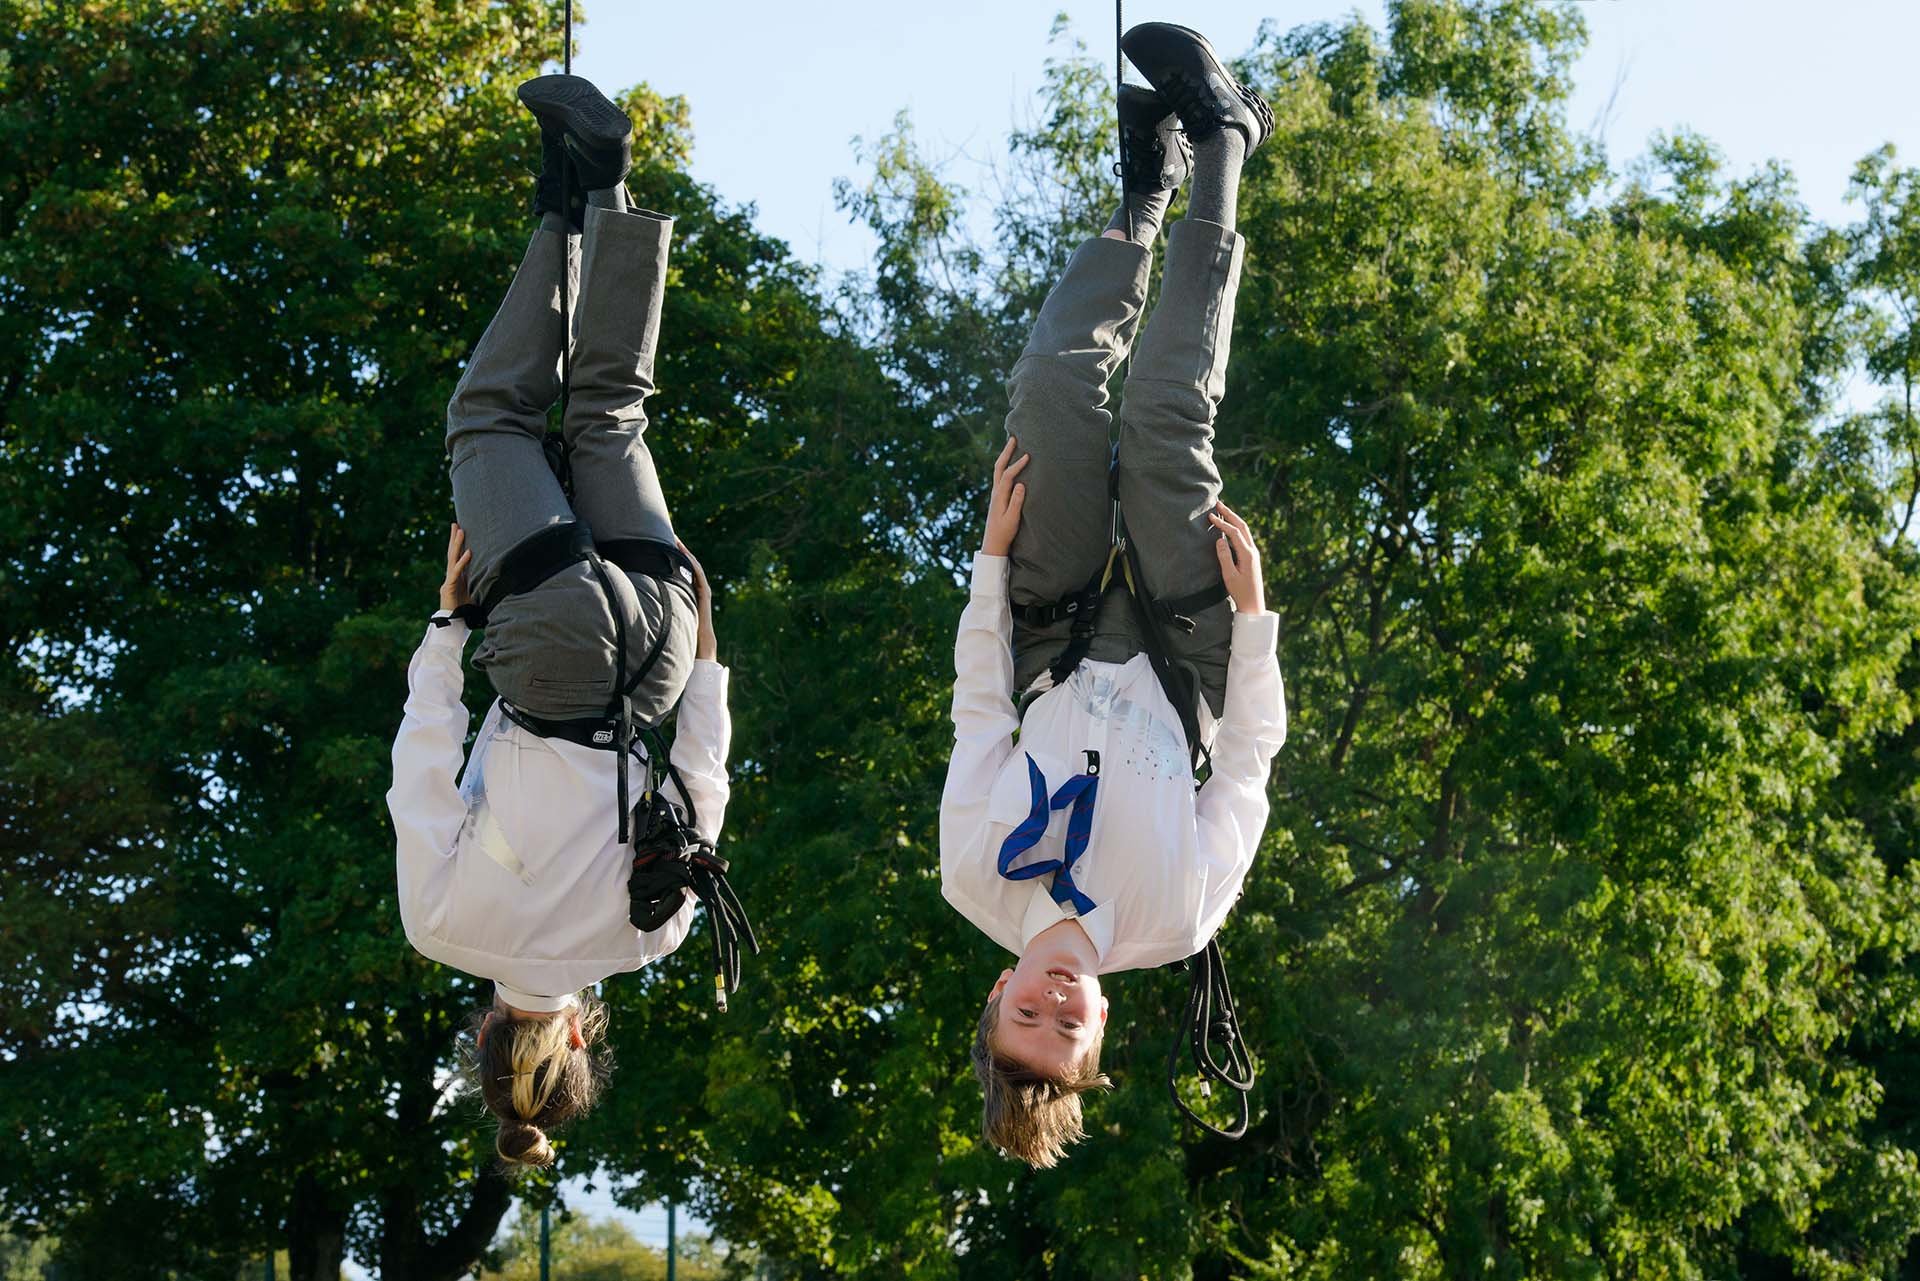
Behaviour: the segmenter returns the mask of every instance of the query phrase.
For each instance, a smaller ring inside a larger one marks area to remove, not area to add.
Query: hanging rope
[[[561,379],[560,399],[562,428],[559,441],[549,440],[549,449],[557,453],[561,466],[557,468],[569,501],[572,497],[570,470],[567,466],[567,451],[564,438],[564,425],[569,401],[571,350],[570,280],[573,249],[571,237],[563,231],[563,251],[560,272],[560,301]],[[571,76],[572,49],[573,0],[564,0],[563,37],[563,73]],[[561,217],[570,219],[570,165],[563,165],[560,177]]]
[[[1179,1111],[1201,1128],[1222,1138],[1237,1139],[1246,1133],[1250,1116],[1248,1096],[1256,1077],[1244,1040],[1219,946],[1216,939],[1184,963],[1192,972],[1182,1029],[1169,1051],[1167,1070],[1168,1090]],[[1202,1098],[1212,1098],[1212,1083],[1218,1082],[1237,1094],[1238,1121],[1224,1129],[1201,1117],[1182,1097],[1178,1087],[1180,1049],[1185,1044],[1201,1081]]]
[[[1131,188],[1124,127],[1119,118],[1118,103],[1120,90],[1124,85],[1124,57],[1121,46],[1123,33],[1123,0],[1115,0],[1116,131],[1118,156],[1114,171],[1121,177],[1122,191],[1121,204],[1126,233],[1130,237],[1134,234],[1131,216]]]

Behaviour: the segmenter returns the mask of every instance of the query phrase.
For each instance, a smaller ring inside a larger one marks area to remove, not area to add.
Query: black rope
[[[1118,160],[1114,169],[1121,179],[1122,189],[1121,205],[1126,235],[1130,238],[1135,234],[1131,216],[1131,186],[1124,126],[1118,111],[1119,92],[1124,85],[1124,57],[1121,46],[1123,34],[1123,0],[1115,0],[1116,132],[1118,147]]]
[[[560,357],[562,385],[560,391],[561,432],[549,434],[548,449],[557,459],[555,470],[570,503],[573,497],[570,467],[570,450],[566,444],[564,429],[570,394],[570,354],[572,335],[570,308],[570,273],[573,248],[571,236],[562,228],[563,250],[560,269]],[[563,71],[571,76],[572,49],[573,0],[564,0],[563,39]],[[563,163],[560,176],[561,217],[570,222],[571,214],[570,165]]]
[[[1183,963],[1192,974],[1180,1033],[1174,1040],[1167,1060],[1167,1081],[1170,1094],[1179,1111],[1203,1130],[1226,1139],[1240,1139],[1246,1132],[1251,1117],[1248,1096],[1256,1076],[1242,1033],[1222,955],[1216,940]],[[1181,1095],[1179,1085],[1181,1045],[1188,1047],[1192,1064],[1201,1079],[1200,1091],[1204,1098],[1212,1098],[1212,1084],[1218,1082],[1237,1094],[1238,1121],[1229,1128],[1218,1127],[1198,1114]]]

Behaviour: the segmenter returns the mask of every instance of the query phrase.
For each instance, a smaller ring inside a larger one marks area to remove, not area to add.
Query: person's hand
[[[1246,522],[1222,501],[1207,516],[1220,535],[1215,543],[1222,577],[1238,613],[1264,613],[1264,589],[1260,558]]]
[[[717,661],[717,639],[713,625],[711,587],[703,568],[684,543],[676,539],[676,544],[689,560],[694,576],[698,623],[695,656],[697,660]]]
[[[470,603],[466,572],[472,557],[471,551],[467,549],[464,530],[455,522],[451,527],[447,553],[446,576],[439,589],[440,609],[449,612]]]
[[[1015,479],[1030,460],[1030,455],[1023,455],[1016,461],[1012,461],[1017,441],[1010,435],[994,464],[993,481],[987,523],[981,550],[986,555],[1004,556],[1009,553],[1014,536],[1019,526],[1026,489],[1024,484],[1015,484]]]

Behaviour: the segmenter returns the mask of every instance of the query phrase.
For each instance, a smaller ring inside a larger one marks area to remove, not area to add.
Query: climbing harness
[[[615,664],[614,692],[603,716],[572,719],[545,719],[501,699],[502,715],[533,734],[616,753],[619,842],[633,844],[634,856],[629,881],[630,921],[643,931],[660,928],[678,912],[689,890],[708,908],[716,970],[716,997],[722,1013],[740,981],[740,938],[755,955],[761,949],[738,897],[725,876],[730,864],[715,853],[715,842],[698,835],[692,799],[659,734],[659,725],[642,723],[634,714],[634,695],[662,653],[667,629],[663,626],[635,671],[627,675],[625,623],[607,566],[658,580],[694,588],[690,559],[676,546],[651,540],[611,540],[595,545],[585,522],[575,521],[545,529],[511,551],[485,600],[453,611],[476,629],[485,626],[492,611],[507,597],[532,590],[566,567],[584,561],[590,566],[608,602],[614,628]],[[637,803],[629,806],[629,766],[636,743],[644,749],[648,783]],[[659,773],[662,766],[685,802],[684,807],[667,799]]]
[[[1109,453],[1108,484],[1110,549],[1106,560],[1080,591],[1055,602],[1010,605],[1013,617],[1037,629],[1071,619],[1068,643],[1047,669],[1053,685],[1063,684],[1089,653],[1104,600],[1117,579],[1123,586],[1135,615],[1150,664],[1180,718],[1196,774],[1204,763],[1210,771],[1210,756],[1202,740],[1198,716],[1198,690],[1191,673],[1176,660],[1163,632],[1168,626],[1190,635],[1196,626],[1192,616],[1229,599],[1224,581],[1176,598],[1149,597],[1137,550],[1124,528],[1119,505],[1119,467],[1116,448]]]
[[[531,591],[571,565],[587,562],[607,603],[614,630],[615,678],[607,709],[602,716],[567,720],[542,718],[501,700],[505,716],[542,737],[565,739],[592,748],[616,751],[619,759],[617,793],[620,814],[619,841],[629,840],[627,752],[635,737],[634,696],[662,653],[667,632],[664,621],[638,668],[628,676],[625,616],[607,568],[611,564],[634,576],[653,577],[659,584],[664,606],[668,582],[693,592],[694,582],[690,559],[676,546],[652,540],[611,540],[596,545],[586,524],[577,520],[547,527],[510,550],[490,590],[480,602],[461,606],[452,613],[477,631],[486,627],[493,611],[508,597]]]

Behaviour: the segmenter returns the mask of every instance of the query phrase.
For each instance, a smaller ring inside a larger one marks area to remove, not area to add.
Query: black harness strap
[[[591,532],[583,522],[572,521],[549,526],[524,540],[507,554],[491,587],[482,600],[459,607],[452,612],[477,630],[486,628],[491,613],[507,597],[531,591],[570,565],[591,559],[594,553]]]
[[[1191,616],[1228,600],[1230,595],[1223,581],[1184,596],[1173,598],[1154,598],[1151,606],[1155,614],[1164,624],[1172,626],[1190,635],[1195,629],[1195,622]]]
[[[674,917],[690,891],[708,910],[715,971],[715,996],[719,1011],[726,1013],[728,996],[739,988],[742,938],[755,955],[761,948],[744,908],[726,876],[730,863],[717,855],[715,843],[698,834],[696,807],[684,781],[656,733],[646,731],[650,769],[658,761],[684,801],[684,818],[665,793],[657,772],[650,772],[649,791],[641,800],[647,811],[643,823],[637,806],[634,814],[639,831],[629,880],[630,922],[641,930],[659,929]]]
[[[691,559],[674,544],[652,539],[622,539],[597,542],[594,549],[606,560],[631,574],[640,574],[679,583],[690,591],[695,587],[695,581]]]

